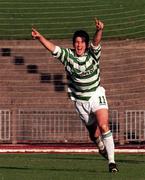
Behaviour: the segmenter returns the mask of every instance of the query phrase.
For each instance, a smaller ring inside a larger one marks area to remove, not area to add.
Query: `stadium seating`
[[[36,41],[26,40],[22,41],[8,41],[0,42],[0,102],[0,108],[38,108],[56,109],[57,112],[58,109],[73,110],[73,104],[67,94],[67,84],[66,75],[62,65],[59,61],[54,59],[50,53]],[[120,137],[119,141],[124,143],[125,123],[124,124],[126,110],[140,110],[144,105],[144,99],[145,93],[144,89],[145,79],[145,74],[144,49],[145,45],[143,41],[138,41],[138,47],[135,42],[125,40],[119,41],[113,41],[106,41],[102,42],[102,54],[100,63],[101,71],[101,81],[106,90],[106,92],[110,109],[118,111]],[[71,46],[70,41],[57,41],[56,43],[62,46]]]

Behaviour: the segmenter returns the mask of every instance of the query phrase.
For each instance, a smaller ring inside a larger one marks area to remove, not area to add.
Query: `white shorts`
[[[103,87],[99,86],[94,94],[89,100],[89,101],[85,102],[87,101],[76,101],[75,104],[77,112],[78,112],[81,119],[87,126],[90,125],[91,125],[96,121],[95,118],[94,112],[98,111],[96,110],[104,109],[108,109],[108,104],[106,99],[105,90]]]

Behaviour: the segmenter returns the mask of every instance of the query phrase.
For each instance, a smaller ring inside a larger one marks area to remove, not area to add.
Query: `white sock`
[[[114,142],[113,137],[111,131],[109,131],[107,132],[102,135],[105,146],[108,154],[108,157],[109,163],[115,163],[114,156]]]

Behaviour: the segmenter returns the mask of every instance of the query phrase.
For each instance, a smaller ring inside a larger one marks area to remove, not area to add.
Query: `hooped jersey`
[[[53,56],[61,61],[63,64],[67,73],[68,85],[68,92],[72,100],[76,101],[74,100],[88,101],[92,95],[93,95],[97,88],[100,84],[100,76],[99,61],[101,52],[101,48],[100,44],[96,47],[91,44],[90,46],[83,56],[79,57],[75,54],[75,50],[74,49],[66,48],[62,48],[58,46],[56,46],[54,53],[53,51]]]

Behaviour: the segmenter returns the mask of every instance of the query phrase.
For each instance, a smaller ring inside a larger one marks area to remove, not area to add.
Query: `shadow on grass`
[[[68,172],[83,173],[91,173],[95,174],[93,173],[98,173],[96,170],[90,169],[81,169],[75,168],[77,169],[73,168],[35,168],[31,167],[33,168],[29,167],[5,167],[1,166],[0,169],[1,171],[1,169],[6,170],[26,170],[31,171],[31,170],[35,171],[33,170],[40,171],[45,171],[60,172]],[[99,169],[99,173],[103,173],[107,173],[107,169],[106,171],[104,170],[100,171]]]
[[[99,156],[95,156],[91,157],[92,156],[88,157],[90,156],[82,157],[76,157],[76,155],[72,156],[66,157],[62,156],[64,157],[57,156],[59,157],[55,156],[57,157],[53,156],[54,157],[48,157],[48,159],[52,160],[50,159],[55,160],[53,159],[60,160],[73,160],[74,161],[78,160],[89,161],[87,160],[92,161],[102,161],[102,158],[104,161],[104,157],[103,159],[99,154]]]
[[[15,170],[28,170],[32,168],[26,167],[4,167],[0,166],[0,169]]]
[[[145,161],[141,160],[133,160],[127,159],[119,160],[118,158],[117,162],[131,164],[140,164],[145,163]]]

